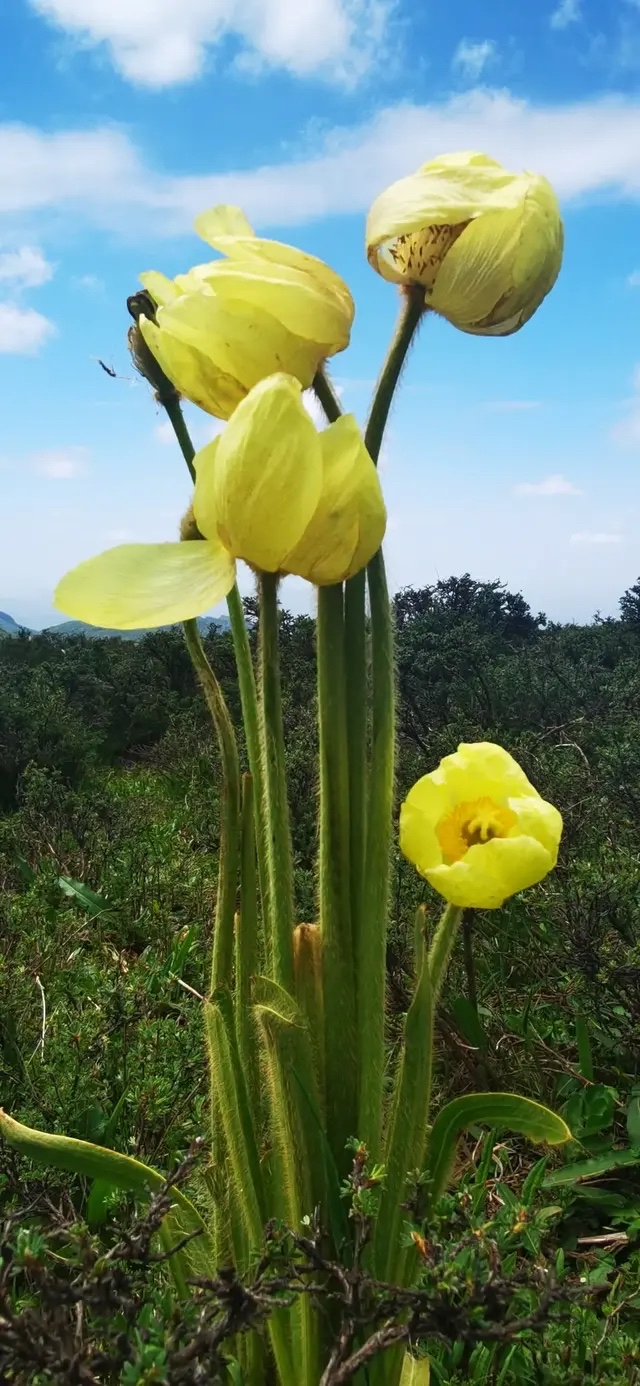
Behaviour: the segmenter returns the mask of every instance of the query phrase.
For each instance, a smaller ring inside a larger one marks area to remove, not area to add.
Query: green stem
[[[478,1003],[476,973],[473,949],[473,924],[475,912],[472,908],[464,911],[462,922],[462,931],[463,953],[467,987],[467,997],[477,1016],[478,1010]]]
[[[236,583],[226,598],[237,668],[239,688],[249,764],[255,791],[256,832],[260,888],[264,917],[267,912],[267,879],[264,819],[264,800],[260,746],[258,705],[255,676],[242,602],[238,587]],[[171,387],[165,391],[156,390],[159,402],[164,406],[193,481],[196,477],[193,462],[195,450],[185,422],[177,392]]]
[[[192,479],[195,483],[196,475],[193,460],[195,456],[195,449],[191,440],[183,415],[178,394],[174,392],[160,400],[165,409],[172,426]]]
[[[237,747],[234,731],[222,690],[206,656],[196,621],[188,619],[183,625],[187,647],[193,665],[204,692],[217,735],[223,771],[222,780],[223,786],[220,801],[220,844],[218,886],[213,943],[211,986],[212,990],[219,985],[229,985],[231,981],[233,957],[234,921],[237,887],[240,820],[240,779]]]
[[[350,854],[352,932],[354,939],[359,938],[362,928],[362,905],[364,881],[366,836],[367,723],[366,634],[365,605],[366,573],[363,569],[345,584],[344,629],[346,672],[346,711],[350,822],[349,848]],[[322,366],[314,378],[313,389],[329,421],[334,422],[342,413],[340,403]]]
[[[266,920],[268,913],[268,877],[263,770],[260,741],[260,723],[258,699],[254,669],[242,600],[236,583],[227,597],[227,604],[237,669],[239,688],[249,767],[253,782],[258,872],[263,915]]]
[[[386,974],[386,949],[392,833],[395,754],[395,686],[393,625],[382,550],[370,562],[367,572],[371,619],[372,724],[368,802],[361,818],[363,829],[366,822],[366,847],[361,908],[356,915],[356,972],[358,987],[357,1022],[359,1045],[360,1103],[357,1135],[367,1146],[373,1161],[380,1158],[382,1134],[382,1105],[385,1058],[384,1029]],[[410,346],[424,311],[424,294],[418,289],[410,289],[403,295],[398,323],[376,388],[364,438],[373,461],[377,463],[394,394]],[[348,677],[359,690],[360,712],[357,726],[354,690],[353,724],[348,729],[356,776],[360,775],[362,748],[366,738],[365,665],[360,631],[364,628],[364,582],[350,595],[346,598],[354,607],[350,622],[350,640],[354,643]]]
[[[266,841],[269,910],[268,917],[268,945],[272,974],[276,982],[293,996],[294,992],[293,952],[293,866],[286,777],[286,768],[279,665],[277,575],[263,572],[260,576],[260,662],[262,707],[261,727],[264,780]]]
[[[244,775],[242,783],[242,832],[240,910],[236,920],[235,939],[235,1012],[239,1051],[255,1125],[259,1126],[259,1072],[256,1033],[251,1010],[251,980],[260,972],[257,902],[255,823],[252,780],[250,775]]]
[[[462,908],[449,904],[445,909],[436,929],[428,954],[428,959],[431,990],[434,1009],[443,982],[462,917]]]
[[[319,873],[324,1009],[326,1101],[328,1140],[341,1175],[348,1171],[347,1139],[355,1134],[357,1117],[356,1006],[351,908],[349,798],[346,705],[345,658],[342,585],[335,585],[318,590],[317,649],[320,768],[320,868]]]

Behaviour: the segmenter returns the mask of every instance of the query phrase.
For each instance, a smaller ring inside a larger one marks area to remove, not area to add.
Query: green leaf
[[[107,901],[83,883],[61,875],[58,879],[58,884],[61,890],[68,896],[75,899],[92,917],[98,917],[108,912],[111,907]]]
[[[628,1137],[631,1144],[636,1146],[640,1145],[640,1096],[636,1094],[632,1096],[628,1104],[626,1116]]]
[[[163,1190],[166,1182],[162,1174],[130,1156],[84,1141],[40,1131],[23,1125],[12,1118],[0,1108],[0,1133],[11,1146],[36,1162],[101,1181],[121,1190],[129,1191],[145,1199]],[[202,1274],[205,1262],[210,1275],[213,1269],[213,1245],[202,1217],[187,1197],[176,1187],[170,1193],[174,1205],[164,1221],[160,1232],[167,1249],[189,1234],[198,1233],[198,1238],[170,1260],[170,1266],[180,1290],[186,1294],[186,1275]]]
[[[612,1170],[636,1165],[640,1165],[640,1149],[626,1149],[618,1151],[608,1151],[602,1155],[571,1163],[551,1172],[545,1178],[543,1187],[547,1188],[573,1184],[604,1175]]]
[[[592,1054],[588,1024],[584,1016],[579,1014],[576,1018],[576,1037],[580,1071],[583,1077],[593,1082],[594,1072]]]
[[[458,996],[451,1005],[451,1012],[460,1031],[469,1044],[480,1050],[485,1050],[487,1046],[487,1038],[483,1027],[476,1009],[466,997]]]
[[[404,1358],[400,1382],[400,1386],[429,1386],[430,1380],[430,1363],[428,1358],[417,1359],[407,1353]]]
[[[527,1098],[507,1093],[466,1094],[448,1103],[436,1118],[430,1135],[428,1157],[425,1171],[431,1183],[431,1200],[434,1204],[443,1194],[454,1162],[458,1138],[462,1132],[477,1122],[488,1125],[509,1129],[525,1136],[535,1143],[561,1144],[571,1139],[571,1133],[564,1120],[545,1107]]]

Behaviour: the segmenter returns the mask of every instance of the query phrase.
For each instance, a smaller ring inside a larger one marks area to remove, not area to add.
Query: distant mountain
[[[20,627],[10,615],[0,611],[0,634],[16,635],[25,627]]]
[[[123,631],[106,628],[95,627],[82,622],[72,620],[45,628],[42,633],[65,638],[83,636],[93,639],[110,638],[118,638],[130,641],[136,641],[151,633],[149,629]],[[202,634],[207,634],[212,627],[221,630],[229,629],[229,620],[227,616],[199,618],[198,625]],[[10,615],[0,612],[0,635],[16,635],[26,627],[20,627]],[[169,626],[162,626],[159,630],[166,631],[173,628]]]

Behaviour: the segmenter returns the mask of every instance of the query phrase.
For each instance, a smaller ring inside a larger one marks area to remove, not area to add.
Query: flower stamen
[[[461,802],[440,820],[436,828],[436,834],[446,863],[461,860],[472,846],[481,845],[497,837],[507,837],[517,822],[517,815],[510,809],[497,803],[488,796],[474,800]]]

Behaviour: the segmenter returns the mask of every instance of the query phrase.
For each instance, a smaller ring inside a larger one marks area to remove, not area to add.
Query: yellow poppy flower
[[[343,279],[321,261],[294,248],[257,237],[239,209],[221,206],[203,214],[196,220],[196,230],[226,258],[197,266],[174,281],[154,271],[143,274],[140,279],[157,306],[155,323],[142,315],[138,325],[150,350],[179,392],[214,416],[227,419],[249,390],[263,378],[281,370],[296,377],[304,388],[310,386],[321,361],[348,346],[354,311],[353,299]]]
[[[386,280],[403,285],[421,285],[425,290],[425,304],[463,331],[479,335],[510,335],[531,317],[554,284],[562,264],[563,228],[556,196],[546,178],[529,173],[511,174],[495,161],[482,153],[459,153],[439,157],[423,165],[416,173],[393,184],[374,201],[368,216],[366,237],[368,261]]]
[[[62,579],[55,593],[56,608],[90,624],[118,629],[152,628],[203,614],[228,594],[235,580],[235,560],[240,558],[261,571],[296,574],[319,586],[342,581],[366,565],[381,544],[386,524],[386,513],[378,476],[353,416],[345,416],[319,433],[303,405],[299,381],[280,373],[257,384],[237,408],[222,434],[196,455],[193,512],[202,540],[188,539],[179,543],[119,546],[79,565]]]
[[[438,768],[420,779],[411,789],[400,811],[400,844],[402,852],[449,903],[463,907],[490,909],[499,907],[510,896],[542,880],[556,864],[563,820],[555,807],[541,798],[515,760],[497,744],[483,742],[459,745],[457,752],[442,759]]]

